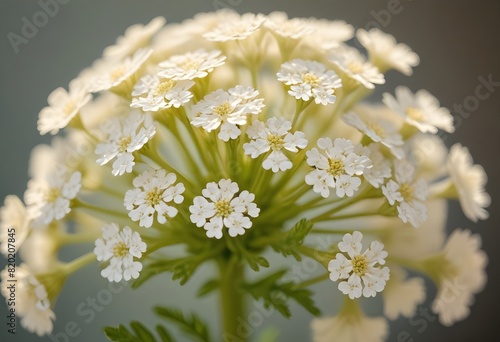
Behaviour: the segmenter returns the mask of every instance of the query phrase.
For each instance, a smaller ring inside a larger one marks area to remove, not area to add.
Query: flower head
[[[491,199],[484,189],[487,181],[487,176],[482,166],[473,163],[472,158],[468,149],[459,144],[456,144],[451,147],[447,162],[447,169],[450,174],[453,185],[456,190],[462,209],[467,217],[471,220],[475,222],[479,219],[485,220],[489,216],[488,212],[484,209],[490,205]]]
[[[135,108],[140,108],[144,111],[149,111],[154,112],[172,107],[178,108],[184,104],[190,101],[193,95],[189,90],[195,83],[190,80],[181,80],[177,81],[170,79],[164,79],[148,74],[141,78],[137,84],[134,87],[132,94],[133,98],[130,107]]]
[[[51,333],[53,329],[53,322],[55,319],[55,315],[51,308],[46,287],[42,284],[25,264],[23,264],[16,268],[15,274],[16,278],[16,299],[15,303],[16,313],[21,319],[21,325],[28,331],[35,333],[39,336],[47,335]],[[9,272],[6,267],[0,274],[1,281],[1,293],[7,300],[10,298],[9,279]]]
[[[204,48],[196,51],[187,53],[182,55],[176,55],[171,57],[167,60],[160,63],[159,66],[161,68],[158,74],[161,78],[162,77],[174,80],[192,80],[196,78],[204,78],[217,67],[223,65],[226,59],[219,50],[214,50],[207,52]]]
[[[113,164],[112,174],[115,176],[132,172],[132,168],[135,164],[134,159],[133,152],[140,150],[156,133],[156,128],[150,115],[132,111],[130,115],[122,119],[114,118],[109,121],[100,128],[107,137],[105,141],[97,145],[95,151],[99,156],[96,163],[103,165],[116,158]]]
[[[4,201],[4,206],[0,208],[0,253],[7,257],[8,254],[17,252],[28,235],[30,230],[29,225],[30,221],[26,209],[24,205],[18,197],[13,195],[8,195]],[[14,236],[15,243],[9,243],[9,238]]]
[[[219,139],[227,142],[231,139],[237,139],[241,132],[237,125],[245,125],[247,122],[247,114],[259,114],[264,106],[263,99],[257,98],[259,92],[251,87],[245,87],[239,85],[226,91],[219,89],[205,96],[203,100],[199,101],[192,109],[196,116],[191,120],[191,124],[196,127],[202,127],[205,131],[210,132],[220,126]]]
[[[308,22],[307,20],[298,18],[288,19],[287,13],[281,12],[271,12],[266,18],[264,25],[266,27],[272,32],[277,35],[281,37],[295,39],[299,39],[311,34],[315,31],[315,27]]]
[[[355,147],[351,141],[345,139],[337,138],[334,142],[329,138],[320,138],[317,143],[318,147],[325,152],[323,156],[318,149],[314,148],[306,152],[307,158],[307,163],[315,169],[305,176],[305,183],[313,186],[313,191],[326,198],[330,193],[330,188],[336,188],[336,196],[341,197],[347,196],[351,197],[361,184],[361,180],[358,176],[363,174],[364,170],[372,166],[371,161],[367,156],[354,153]]]
[[[249,217],[255,218],[259,216],[260,209],[253,203],[255,196],[251,193],[245,190],[236,195],[239,191],[238,184],[228,179],[221,179],[218,183],[212,182],[207,184],[206,188],[202,192],[203,196],[198,196],[194,198],[193,204],[188,208],[191,213],[190,220],[198,227],[204,227],[207,237],[221,239],[223,234],[222,229],[226,227],[230,236],[233,237],[244,234],[246,229],[251,228],[252,223]]]
[[[381,70],[384,71],[388,69],[395,69],[408,76],[410,76],[413,72],[412,68],[418,65],[420,61],[418,55],[414,52],[405,44],[398,44],[392,35],[384,33],[377,28],[373,28],[368,31],[361,29],[357,30],[356,37],[367,50],[370,56],[371,62]]]
[[[211,41],[224,42],[234,40],[244,40],[261,28],[265,21],[265,16],[261,14],[257,14],[247,13],[240,16],[234,12],[230,12],[226,13],[225,20],[223,21],[217,26],[210,31],[205,33],[203,37]]]
[[[394,205],[397,207],[398,215],[404,223],[409,222],[415,227],[419,226],[427,219],[427,210],[424,203],[428,197],[428,187],[426,181],[421,178],[416,178],[416,170],[414,166],[406,160],[395,161],[394,179],[389,180],[382,188],[383,193],[390,205]]]
[[[415,127],[423,133],[437,133],[439,128],[450,133],[454,132],[453,118],[448,109],[440,107],[439,101],[433,96],[425,90],[420,90],[414,94],[406,87],[400,86],[395,89],[396,99],[388,93],[384,93],[383,97],[383,101],[386,105],[404,118],[406,123]]]
[[[330,279],[335,282],[340,279],[341,281],[338,286],[339,290],[351,299],[362,297],[374,297],[377,292],[381,292],[384,288],[389,277],[389,268],[379,266],[384,264],[388,253],[383,250],[383,245],[377,241],[373,241],[368,249],[362,253],[362,240],[363,236],[360,232],[356,231],[352,234],[348,234],[344,235],[343,240],[337,244],[342,253],[337,253],[336,258],[330,261],[328,268],[330,272]]]
[[[109,223],[102,227],[102,237],[95,241],[94,253],[100,262],[109,262],[108,266],[101,271],[101,275],[106,278],[111,282],[119,282],[123,279],[127,281],[131,279],[137,279],[142,268],[142,264],[138,261],[134,261],[134,258],[141,259],[142,253],[146,252],[147,246],[142,240],[138,232],[134,232],[126,225],[121,231],[117,224],[113,223]]]
[[[271,151],[263,161],[262,165],[265,170],[272,169],[273,172],[284,171],[290,169],[293,165],[291,160],[283,153],[283,149],[292,152],[298,152],[299,147],[301,150],[307,146],[307,141],[303,132],[297,131],[293,133],[289,133],[292,127],[290,122],[281,118],[272,118],[267,120],[267,128],[262,121],[255,120],[246,132],[251,141],[243,145],[245,153],[253,158],[257,158],[260,155]]]
[[[50,223],[55,220],[60,220],[68,214],[71,210],[71,202],[77,195],[81,187],[81,173],[78,171],[74,172],[70,172],[65,168],[61,167],[56,169],[54,172],[42,178],[33,178],[28,183],[28,187],[24,195],[27,206],[28,214],[30,218],[45,225]]]
[[[157,17],[153,19],[146,25],[139,24],[133,25],[127,28],[123,36],[118,37],[115,45],[112,45],[104,49],[103,56],[108,59],[121,59],[132,55],[139,49],[147,45],[154,34],[155,34],[165,25],[166,21],[164,17]]]
[[[433,302],[432,307],[433,312],[439,315],[439,321],[446,326],[450,326],[456,322],[464,319],[470,314],[470,307],[474,301],[474,295],[482,290],[486,282],[486,277],[485,268],[488,260],[486,254],[480,249],[481,245],[481,238],[477,235],[472,235],[470,231],[457,229],[450,236],[443,249],[444,257],[444,271],[440,273],[438,292]]]
[[[155,214],[156,214],[156,221],[161,224],[164,224],[168,218],[172,218],[176,216],[179,211],[174,207],[168,204],[172,202],[179,204],[183,202],[184,198],[182,195],[185,189],[184,185],[180,183],[175,184],[177,176],[173,173],[167,173],[164,169],[150,171],[145,171],[133,180],[134,189],[128,190],[125,194],[124,204],[129,213],[129,217],[134,221],[139,221],[139,226],[148,228],[152,226]]]
[[[131,79],[135,81],[133,77],[151,55],[152,50],[148,49],[139,49],[132,55],[134,56],[127,57],[120,61],[112,60],[98,60],[92,68],[87,71],[86,78],[92,81],[93,86],[89,89],[93,92],[99,92],[107,90],[112,90],[117,88]]]
[[[387,147],[396,158],[402,158],[404,154],[402,147],[405,143],[392,122],[365,115],[362,119],[358,114],[351,112],[342,117],[345,123],[357,129],[368,137],[373,141],[381,144]]]
[[[91,97],[84,82],[80,79],[75,79],[69,83],[69,91],[67,91],[63,88],[57,88],[49,95],[48,100],[49,106],[42,109],[39,115],[38,126],[39,133],[43,135],[47,133],[56,134],[63,128],[66,127],[73,118],[78,115],[81,108],[90,101]]]
[[[376,84],[384,84],[385,80],[384,76],[373,64],[369,63],[363,55],[356,49],[344,45],[332,50],[329,60],[334,64],[350,79],[360,84],[369,89],[374,89]]]
[[[294,59],[281,65],[281,69],[277,74],[278,80],[290,86],[288,93],[298,99],[308,101],[313,97],[316,104],[326,105],[330,103],[334,103],[336,98],[334,94],[336,88],[340,88],[342,84],[341,80],[334,71],[326,69],[324,65],[318,62],[298,59]]]

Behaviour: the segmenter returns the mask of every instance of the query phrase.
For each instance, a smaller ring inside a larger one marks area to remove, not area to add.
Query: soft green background
[[[21,196],[25,190],[29,152],[33,146],[48,139],[37,134],[36,123],[39,110],[46,105],[46,97],[55,87],[64,86],[82,69],[87,66],[131,24],[145,23],[157,15],[165,16],[169,22],[179,22],[199,12],[214,10],[214,2],[210,0],[161,1],[157,0],[73,0],[59,7],[59,12],[25,45],[21,45],[18,55],[14,52],[7,38],[9,32],[20,34],[23,17],[30,18],[41,9],[37,1],[19,0],[1,0],[0,5],[0,198],[12,193]],[[392,72],[388,76],[388,84],[374,95],[379,98],[382,90],[392,91],[397,84],[407,84],[414,90],[425,88],[438,97],[443,105],[452,108],[454,103],[461,103],[474,92],[479,76],[493,75],[493,79],[500,81],[499,53],[500,7],[499,1],[439,1],[399,0],[376,1],[290,0],[272,1],[242,0],[219,0],[218,3],[233,3],[236,11],[268,13],[273,10],[284,10],[291,16],[312,16],[331,19],[343,19],[357,27],[364,27],[375,20],[374,14],[387,9],[390,4],[400,2],[399,11],[383,24],[383,29],[418,52],[422,60],[413,77],[409,78]],[[498,207],[496,203],[499,187],[498,147],[499,143],[500,87],[490,98],[480,102],[479,106],[445,142],[449,145],[458,141],[469,147],[477,163],[484,165],[490,177],[488,189],[493,198],[490,220],[475,225],[468,222],[454,204],[450,214],[449,227],[469,227],[483,236],[485,249],[491,259],[488,267],[489,283],[485,291],[478,296],[469,319],[451,328],[443,328],[436,322],[430,322],[425,330],[403,318],[392,324],[390,341],[397,341],[397,334],[406,329],[414,341],[496,341],[499,294]],[[72,342],[104,341],[100,327],[136,319],[153,323],[150,307],[156,304],[166,304],[185,309],[195,309],[211,322],[213,331],[218,331],[215,321],[217,310],[215,297],[196,301],[192,294],[196,284],[209,269],[197,274],[184,289],[171,282],[168,276],[163,276],[148,284],[139,292],[123,291],[106,298],[107,282],[98,276],[97,265],[92,265],[71,278],[57,302],[54,334],[62,331],[73,320],[80,330],[78,336],[67,339]],[[269,315],[263,325],[276,324],[282,331],[280,341],[310,341],[310,314],[296,309],[294,318],[288,322],[276,314]],[[75,311],[81,303],[99,294],[111,302],[87,325],[88,315],[81,316]],[[0,341],[67,341],[48,338],[40,339],[19,329],[15,337],[6,333],[5,305],[0,305]],[[326,283],[318,287],[318,298],[325,313],[334,312],[336,291],[333,285]]]

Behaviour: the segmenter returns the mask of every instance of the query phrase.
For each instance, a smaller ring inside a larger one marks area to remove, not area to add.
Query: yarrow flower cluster
[[[486,219],[491,199],[485,190],[487,178],[483,167],[474,164],[468,149],[457,143],[448,151],[439,132],[454,132],[453,115],[425,90],[413,91],[403,86],[388,87],[377,103],[362,103],[371,90],[390,82],[384,74],[392,69],[411,76],[420,59],[409,47],[377,29],[356,31],[346,22],[311,18],[290,18],[284,13],[244,14],[223,10],[199,15],[180,24],[167,25],[161,16],[144,25],[133,25],[67,87],[54,90],[39,115],[38,128],[41,134],[65,133],[33,151],[29,169],[30,179],[23,199],[7,195],[0,210],[0,250],[9,260],[19,254],[25,263],[16,270],[19,298],[16,308],[22,327],[39,335],[51,334],[55,317],[54,305],[66,279],[88,264],[100,262],[101,276],[111,282],[129,281],[134,289],[163,273],[172,273],[171,279],[182,284],[204,281],[198,292],[200,296],[219,289],[226,335],[241,337],[238,319],[245,316],[243,302],[251,296],[290,318],[290,299],[316,316],[320,314],[311,285],[330,278],[331,291],[339,291],[345,300],[336,316],[312,320],[313,341],[381,341],[388,336],[388,320],[413,316],[427,295],[423,277],[428,277],[438,289],[432,308],[445,326],[467,318],[475,297],[485,285],[487,259],[479,237],[466,230],[455,230],[445,243],[446,201],[457,200],[470,221]],[[212,339],[198,314],[185,319],[179,312],[161,306],[154,311],[194,329],[202,340]],[[318,277],[296,277],[295,266],[275,262],[273,252],[292,262],[306,258],[324,267]],[[104,329],[111,340],[127,340],[152,335],[144,325],[133,321],[130,332],[124,325]],[[383,304],[383,316],[367,317],[357,300],[376,296]],[[1,273],[3,295],[8,301],[11,295],[6,289],[14,266],[10,265]],[[79,256],[80,248],[66,248],[64,261],[59,258],[61,247],[80,245],[89,252]],[[368,55],[345,43],[355,36]],[[446,297],[459,286],[460,292],[452,303]],[[157,326],[162,337],[170,335],[167,327]],[[209,278],[197,270],[206,266],[211,270]],[[421,153],[431,143],[435,153]]]
[[[345,281],[339,283],[338,288],[351,299],[362,297],[373,297],[384,289],[387,280],[389,280],[389,267],[379,267],[385,263],[385,259],[388,254],[383,249],[384,245],[374,240],[370,245],[371,246],[362,253],[362,242],[363,234],[356,230],[352,235],[348,233],[338,245],[339,250],[344,253],[337,253],[336,258],[329,263],[328,268],[330,272],[330,279],[335,282],[340,279]]]
[[[109,262],[108,266],[101,271],[101,275],[106,278],[111,282],[119,282],[123,279],[127,281],[138,278],[139,273],[142,269],[142,265],[139,261],[134,261],[134,257],[139,259],[142,257],[142,253],[146,252],[147,246],[142,240],[138,232],[133,232],[130,227],[126,226],[121,230],[115,222],[102,226],[102,238],[96,239],[94,251],[98,261],[103,262]]]
[[[252,228],[252,223],[249,217],[253,218],[258,217],[260,210],[254,202],[255,195],[245,190],[236,195],[239,191],[238,184],[228,179],[222,179],[218,183],[212,182],[207,184],[206,188],[202,192],[202,196],[198,196],[194,198],[194,203],[188,208],[191,213],[190,220],[199,227],[203,226],[206,231],[206,235],[211,238],[221,239],[223,235],[222,231],[225,226],[228,230],[228,234],[232,237],[245,234],[245,229]]]

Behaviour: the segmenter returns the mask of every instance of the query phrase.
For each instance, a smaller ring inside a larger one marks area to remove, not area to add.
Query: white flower
[[[279,36],[286,38],[299,39],[307,35],[311,34],[315,31],[315,27],[308,22],[307,20],[298,18],[288,19],[287,13],[281,12],[271,12],[266,18],[264,25],[266,27]]]
[[[113,118],[100,128],[107,136],[106,141],[97,145],[95,151],[100,157],[97,161],[98,165],[103,165],[116,158],[113,167],[112,173],[114,176],[121,175],[132,172],[132,169],[135,164],[134,157],[132,153],[141,149],[156,133],[156,128],[150,115],[132,111],[129,116],[121,119],[117,118]]]
[[[372,64],[376,65],[380,70],[395,69],[408,76],[410,76],[413,72],[412,68],[418,65],[420,61],[418,55],[414,52],[405,44],[398,44],[393,36],[385,33],[376,28],[373,28],[368,31],[361,29],[358,30],[356,34],[357,38],[369,53]]]
[[[395,178],[388,181],[382,188],[382,192],[387,199],[390,205],[396,205],[399,216],[404,223],[409,222],[415,227],[420,226],[427,218],[427,210],[424,203],[428,197],[428,187],[426,182],[423,178],[415,179],[416,170],[415,167],[405,160],[395,161]]]
[[[69,85],[69,91],[67,91],[63,88],[57,88],[48,96],[48,106],[42,109],[39,114],[38,125],[39,132],[43,135],[49,132],[52,134],[57,134],[59,130],[67,126],[72,119],[79,114],[80,109],[92,98],[82,80],[77,78],[71,81]]]
[[[390,178],[392,174],[389,160],[385,158],[379,149],[377,144],[373,143],[367,146],[363,146],[360,144],[355,146],[354,153],[367,156],[373,162],[373,167],[365,169],[363,175],[364,177],[373,187],[378,188],[385,183],[385,178]]]
[[[130,106],[133,108],[140,108],[144,111],[150,111],[154,112],[160,110],[172,107],[178,108],[184,104],[190,101],[193,95],[189,90],[195,83],[190,80],[184,80],[176,81],[169,79],[162,79],[159,77],[147,74],[141,78],[137,84],[134,87],[132,94],[133,98]]]
[[[6,258],[9,253],[16,253],[19,249],[28,235],[29,233],[29,225],[30,221],[28,217],[27,211],[24,205],[18,197],[13,195],[8,195],[4,201],[4,206],[0,208],[0,251]]]
[[[246,132],[251,141],[243,145],[245,153],[253,158],[257,158],[261,154],[271,151],[271,153],[264,159],[262,164],[263,168],[267,170],[272,169],[273,172],[284,171],[292,168],[293,165],[291,161],[282,151],[284,149],[291,152],[298,152],[298,148],[302,149],[306,147],[308,143],[303,132],[297,131],[292,134],[288,131],[293,127],[290,122],[282,118],[270,118],[267,122],[267,128],[263,122],[256,120],[248,128]]]
[[[92,86],[90,90],[93,92],[98,92],[113,89],[118,87],[128,80],[133,78],[136,73],[143,65],[151,55],[152,50],[148,49],[138,49],[132,57],[127,57],[121,61],[111,60],[99,60],[87,71],[89,82],[92,80]]]
[[[472,235],[470,231],[466,230],[456,229],[450,236],[443,249],[444,257],[448,264],[444,266],[449,270],[442,273],[437,294],[432,306],[433,312],[439,315],[439,321],[446,326],[450,326],[457,322],[466,318],[470,312],[470,307],[474,301],[474,295],[482,290],[486,282],[486,274],[485,269],[487,262],[487,256],[481,249],[481,238],[477,235]]]
[[[104,49],[103,56],[110,59],[121,59],[131,55],[139,49],[147,45],[154,34],[155,34],[165,25],[166,21],[164,17],[156,17],[150,21],[147,25],[137,24],[131,26],[127,28],[123,36],[118,37],[115,45],[110,46]]]
[[[326,51],[339,47],[344,42],[353,38],[354,30],[353,26],[348,24],[344,21],[338,20],[332,21],[323,19],[309,18],[308,20],[310,25],[315,29],[304,41],[313,48],[319,48]]]
[[[298,99],[308,101],[314,97],[315,103],[325,105],[335,102],[336,98],[334,94],[336,88],[342,87],[342,83],[340,79],[333,70],[327,70],[323,64],[313,61],[298,59],[293,60],[282,64],[280,69],[277,74],[278,80],[290,86],[288,93]]]
[[[467,217],[476,223],[479,218],[483,220],[489,217],[488,212],[484,209],[490,205],[491,199],[484,189],[487,181],[487,176],[482,166],[473,163],[472,158],[468,149],[459,144],[456,144],[451,147],[447,162],[447,167],[450,174],[453,185],[456,190],[462,209]]]
[[[247,38],[262,27],[265,21],[265,16],[261,14],[257,14],[247,13],[240,16],[235,13],[230,13],[226,15],[225,20],[221,21],[219,25],[207,33],[203,34],[203,37],[211,41],[224,42],[232,40],[242,40]]]
[[[16,268],[15,275],[16,282],[15,303],[16,314],[21,318],[21,325],[30,332],[35,333],[39,336],[47,335],[51,333],[53,329],[53,322],[55,319],[55,314],[51,309],[46,288],[32,273],[24,263]],[[10,298],[10,290],[8,286],[13,283],[7,282],[10,278],[6,267],[1,273],[1,293],[6,299]]]
[[[357,49],[343,45],[335,49],[333,49],[330,55],[329,60],[333,63],[344,73],[351,79],[361,84],[368,89],[373,89],[375,88],[374,84],[384,84],[385,80],[384,75],[373,65],[366,60],[366,59]]]
[[[191,120],[191,124],[196,127],[201,127],[208,132],[221,127],[218,138],[226,142],[230,139],[236,139],[241,133],[237,125],[243,125],[247,123],[247,114],[259,114],[264,106],[263,99],[256,98],[259,92],[251,87],[246,87],[239,85],[234,88],[229,89],[227,93],[221,89],[215,91],[207,95],[192,107],[192,111],[196,116]]]
[[[349,125],[357,129],[368,137],[373,141],[381,144],[387,147],[396,158],[400,159],[404,157],[404,152],[402,148],[404,142],[401,136],[392,122],[377,118],[370,115],[364,115],[362,119],[358,114],[351,112],[342,116],[343,121]]]
[[[125,195],[124,204],[129,213],[129,217],[134,221],[139,221],[139,226],[148,228],[152,226],[155,212],[157,223],[164,224],[169,218],[176,217],[178,210],[174,207],[168,204],[172,201],[177,204],[183,203],[184,198],[181,194],[185,191],[185,186],[181,183],[174,185],[177,176],[173,173],[167,173],[164,169],[159,170],[145,171],[133,180],[134,189],[127,191]]]
[[[242,191],[237,197],[236,195],[239,191],[238,184],[228,179],[221,179],[218,183],[212,182],[207,184],[206,188],[202,192],[202,196],[195,197],[193,203],[189,208],[191,213],[190,220],[198,227],[204,227],[207,237],[221,239],[223,234],[222,230],[224,227],[228,228],[228,232],[231,237],[244,234],[246,229],[251,228],[252,223],[248,216],[255,218],[259,216],[260,209],[253,203],[255,196],[247,191]]]
[[[422,278],[416,277],[409,279],[406,278],[406,272],[402,269],[398,267],[391,267],[391,278],[388,282],[382,294],[384,301],[384,315],[389,319],[394,320],[401,316],[410,318],[414,315],[418,305],[422,303],[425,299],[425,286]]]
[[[196,51],[187,53],[182,55],[175,55],[164,61],[159,64],[160,70],[157,74],[161,77],[177,80],[192,80],[196,78],[204,78],[217,67],[222,65],[225,63],[226,57],[221,55],[220,50],[213,50],[209,52],[203,49],[201,49]]]
[[[28,183],[27,189],[24,196],[27,207],[29,218],[46,225],[55,220],[59,220],[66,216],[71,210],[70,201],[74,199],[78,193],[81,187],[81,173],[78,171],[70,173],[66,168],[61,167],[56,169],[53,173],[48,174],[42,178],[33,178]]]
[[[123,279],[127,281],[131,279],[137,279],[142,268],[142,264],[138,261],[134,261],[134,257],[138,259],[142,258],[142,253],[146,252],[147,246],[142,240],[138,232],[134,232],[126,225],[121,232],[118,225],[114,223],[110,223],[102,226],[102,238],[97,239],[95,242],[94,254],[96,255],[98,261],[103,262],[109,261],[109,265],[101,271],[101,275],[106,278],[111,282],[119,282]]]
[[[330,138],[320,138],[317,143],[318,147],[325,152],[326,157],[320,153],[318,149],[314,148],[306,152],[307,158],[307,163],[315,169],[305,176],[305,180],[307,184],[313,186],[313,191],[326,198],[329,196],[330,192],[329,188],[336,188],[336,196],[341,197],[347,195],[349,198],[356,191],[361,183],[360,179],[356,176],[363,174],[364,170],[372,166],[371,161],[367,156],[361,155],[354,153],[354,146],[351,141],[339,138],[332,142]]]
[[[388,93],[384,93],[383,98],[384,104],[402,116],[408,124],[415,127],[423,133],[437,133],[440,128],[449,133],[454,133],[453,118],[448,109],[441,107],[438,100],[425,90],[420,90],[414,94],[406,87],[400,86],[395,89],[396,98]]]
[[[337,285],[340,291],[351,299],[362,297],[373,297],[379,292],[383,290],[389,277],[389,268],[379,266],[384,264],[388,253],[383,250],[383,245],[377,241],[373,241],[368,249],[363,253],[361,253],[363,236],[360,232],[356,231],[351,234],[345,234],[342,241],[338,243],[339,250],[344,253],[337,253],[335,259],[329,262],[328,269],[330,272],[330,277],[331,281],[344,280]]]
[[[334,341],[345,342],[385,342],[389,333],[389,328],[387,322],[383,317],[371,318],[367,317],[361,312],[345,312],[341,311],[338,316],[325,318],[314,318],[312,324],[313,342],[330,342]]]

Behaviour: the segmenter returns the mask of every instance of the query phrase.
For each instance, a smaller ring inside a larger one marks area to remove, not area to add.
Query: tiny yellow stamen
[[[216,212],[216,215],[225,218],[229,216],[233,211],[234,210],[232,206],[230,205],[230,201],[226,199],[222,199],[214,203]]]
[[[124,242],[119,242],[113,247],[112,251],[114,256],[117,257],[124,257],[129,253],[128,248]]]
[[[283,147],[284,143],[284,139],[281,137],[273,134],[269,134],[267,138],[269,144],[272,150],[276,151],[281,149]]]
[[[368,262],[367,258],[363,255],[356,255],[352,260],[353,272],[359,276],[361,277],[365,275],[368,269]]]
[[[329,167],[327,170],[328,173],[333,176],[339,176],[345,173],[345,166],[342,160],[338,159],[328,159]]]

